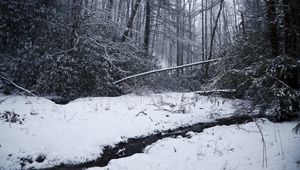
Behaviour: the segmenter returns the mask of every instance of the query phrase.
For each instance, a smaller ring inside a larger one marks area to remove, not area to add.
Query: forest
[[[299,146],[300,84],[300,0],[294,0],[0,0],[0,130],[0,169],[82,169],[96,167],[111,169],[197,169],[250,169],[268,168],[266,169],[297,169],[300,165],[300,153],[287,153]],[[215,130],[217,135],[228,137],[228,143],[240,142],[220,128],[225,124],[241,138],[247,137],[246,132],[257,131],[258,137],[251,138],[254,142],[235,156],[239,157],[258,145],[264,148],[257,153],[259,160],[251,160],[248,167],[242,158],[238,165],[223,158],[216,158],[216,152],[234,159],[225,148],[218,150],[217,144],[208,143],[221,139],[211,135],[205,136]],[[174,163],[158,162],[153,158],[135,156],[136,152],[148,155],[152,152],[162,160],[167,159],[163,153],[169,153],[168,148],[157,148],[161,145],[174,146],[170,154],[178,153],[186,139],[197,143],[203,134],[208,146],[216,145],[211,151],[213,155],[198,153],[197,146],[188,145],[187,150],[198,157],[189,163],[180,160],[180,156],[173,158]],[[283,159],[276,164],[277,156],[272,157],[275,145],[265,142],[275,135],[275,144],[280,137],[279,155]],[[211,159],[218,161],[220,165],[214,167],[212,163],[208,163]],[[199,163],[199,154],[205,161]],[[96,145],[103,147],[95,149]],[[217,123],[205,124],[212,121]],[[175,141],[179,136],[184,137]]]

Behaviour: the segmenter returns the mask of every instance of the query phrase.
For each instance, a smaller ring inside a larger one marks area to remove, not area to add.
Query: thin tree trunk
[[[210,34],[211,39],[212,37],[213,31],[213,27],[214,23],[213,23],[215,19],[214,12],[213,13],[213,8],[209,8],[211,9],[208,11],[210,11],[209,20],[210,24],[209,22]],[[210,54],[209,55],[210,51],[208,51],[208,53],[207,60],[209,58]],[[212,48],[211,47],[211,44],[210,43],[208,49]],[[213,4],[212,1],[211,4]],[[209,40],[212,41],[212,39]],[[213,51],[212,52],[213,54]]]
[[[292,47],[291,42],[291,28],[290,17],[289,4],[289,0],[282,0],[284,13],[284,54],[286,54],[290,55],[292,50],[291,47]]]
[[[242,29],[243,37],[246,38],[245,24],[244,14],[245,13],[241,12],[241,21]]]
[[[201,18],[202,16],[202,20],[201,24],[202,22],[201,26],[202,24],[201,30],[202,28],[202,38],[201,36],[202,40],[202,60],[205,60],[205,50],[204,52],[205,48],[205,40],[204,33],[205,35],[204,30],[205,32],[204,27],[204,10],[202,10],[202,14]],[[201,3],[202,9],[204,9],[204,0],[202,0]]]
[[[113,20],[113,12],[114,0],[108,0],[107,10],[108,8],[107,13],[108,14],[106,14],[108,19],[111,20]]]
[[[235,33],[238,34],[239,34],[238,26],[237,22],[237,18],[236,5],[236,0],[233,0],[234,14],[234,23]]]
[[[208,31],[207,20],[207,10],[205,10],[205,28],[204,33],[205,31],[205,61],[207,58],[207,53],[208,49],[207,51],[208,47],[208,34],[207,29]],[[207,8],[207,3],[208,5],[207,1],[208,0],[205,0],[205,9]]]
[[[186,6],[185,0],[182,0],[183,2],[182,1],[183,5],[181,10],[182,12],[182,17],[181,21],[182,20],[180,25],[181,31],[181,36],[182,40],[181,47],[181,54],[180,65],[183,65],[184,63],[184,54],[186,47],[184,42],[185,38],[185,21],[186,17],[185,12],[185,4]]]
[[[294,29],[291,29],[291,37],[291,55],[294,57],[298,57],[299,60],[300,56],[299,58],[300,54],[300,22],[299,18],[300,14],[300,1],[298,0],[290,0],[289,3],[290,15],[291,19],[290,17],[291,27]]]
[[[146,15],[145,28],[144,43],[144,47],[146,54],[147,55],[148,55],[149,45],[150,29],[150,23],[151,15],[150,17],[151,11],[151,9],[149,0],[147,0],[146,3]]]
[[[273,0],[265,0],[267,9],[267,18],[269,30],[269,34],[268,35],[270,43],[272,50],[272,56],[274,57],[278,56],[279,52],[279,48],[277,32],[277,25],[276,16],[275,1]]]
[[[136,0],[136,1],[132,10],[131,16],[130,17],[128,21],[127,28],[124,32],[122,39],[122,42],[125,42],[127,37],[128,37],[129,33],[132,29],[133,25],[133,21],[137,12],[138,9],[140,5],[141,0]]]
[[[127,0],[126,3],[126,13],[125,17],[124,21],[125,19],[125,24],[124,25],[128,24],[127,23],[127,21],[130,15],[130,0]]]
[[[74,46],[76,42],[76,40],[77,34],[76,36],[77,31],[80,26],[80,18],[82,10],[82,6],[83,0],[73,0],[72,5],[73,5],[72,12],[72,18],[73,16],[71,23],[72,21],[71,32],[69,43],[69,48],[75,47]]]
[[[84,12],[84,16],[87,17],[88,16],[88,12],[89,6],[88,8],[89,4],[88,0],[84,0],[84,9],[85,7]]]
[[[135,30],[135,34],[134,32],[135,38],[135,42],[139,45],[141,41],[141,36],[140,36],[143,30],[143,26],[142,28],[144,17],[145,17],[147,16],[142,14],[143,12],[143,11],[140,7],[137,12],[136,23],[134,30]]]
[[[193,1],[189,0],[189,11],[188,15],[189,13],[189,19],[188,17],[189,25],[188,23],[189,27],[188,31],[189,35],[188,47],[187,52],[187,64],[191,62],[192,62],[192,58],[191,53],[190,53],[192,49],[190,41],[192,40],[192,15],[191,17],[192,11],[192,2]]]
[[[172,67],[173,65],[173,56],[172,51],[173,47],[172,42],[171,40],[169,43],[169,66]]]
[[[181,0],[176,0],[176,9],[177,13],[176,20],[176,26],[177,42],[177,66],[181,65],[181,43],[179,39],[181,35],[181,31],[180,27],[181,27],[180,23],[180,19],[181,13],[180,15],[181,9],[180,10],[181,4]]]
[[[160,0],[158,2],[158,9],[155,23],[155,27],[154,30],[157,30],[158,28],[158,24],[159,18],[161,11],[161,4],[162,4]],[[156,34],[157,33],[153,32],[152,47],[151,46],[152,51],[151,49],[151,55],[153,55],[155,44],[156,38]],[[165,36],[164,34],[163,36]]]
[[[165,52],[165,44],[166,44],[166,48],[169,48],[167,47],[168,43],[166,43],[166,31],[165,27],[164,26],[160,29],[163,29],[163,35],[162,39],[163,43],[162,41],[163,44],[161,50],[161,54],[165,59],[168,63],[169,65],[170,61],[167,55],[168,53],[167,49]],[[152,54],[153,56],[154,46],[154,40],[153,42],[152,50]],[[165,16],[166,12],[162,11],[163,18],[165,18]],[[166,51],[166,56],[165,54]]]
[[[122,11],[123,3],[121,3],[125,0],[119,0],[118,9],[117,18],[117,22],[121,24],[122,26]]]
[[[210,44],[209,56],[208,60],[210,60],[212,57],[213,48],[214,40],[215,35],[218,24],[218,23],[221,13],[223,6],[223,4],[224,0],[222,0],[220,3],[219,11],[218,12],[214,27],[212,31],[212,34]],[[205,73],[205,77],[209,76],[208,75],[209,64],[206,65]]]

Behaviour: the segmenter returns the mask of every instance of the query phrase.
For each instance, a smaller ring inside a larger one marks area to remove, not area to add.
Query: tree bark
[[[205,61],[207,59],[208,43],[207,45],[208,41],[208,34],[207,29],[208,31],[207,20],[207,10],[206,10],[205,11],[205,16],[204,20],[205,24],[204,22],[205,27],[204,30],[205,44]],[[205,10],[206,8],[207,9],[208,4],[207,1],[208,0],[205,0]]]
[[[127,28],[124,32],[122,39],[122,42],[125,42],[129,34],[130,30],[132,30],[133,25],[133,21],[137,12],[138,9],[140,5],[141,0],[136,0],[136,1],[132,10],[132,12],[127,24]]]
[[[243,37],[246,38],[246,34],[245,25],[245,21],[244,14],[245,13],[241,12],[241,21],[242,29]]]
[[[299,20],[300,12],[300,1],[298,0],[290,0],[289,6],[290,6],[291,22],[292,29],[291,30],[291,36],[292,54],[290,54],[294,57],[299,59],[300,57],[300,18]]]
[[[73,48],[76,43],[77,35],[76,35],[78,28],[79,30],[80,24],[81,14],[82,10],[83,0],[73,0],[72,3],[72,7],[71,12],[72,16],[71,27],[71,33],[69,41],[69,48]]]
[[[279,52],[279,47],[278,40],[277,29],[276,12],[275,4],[275,0],[265,0],[267,9],[267,13],[268,29],[269,31],[268,36],[270,43],[270,44],[272,51],[272,57],[274,57],[278,56]]]
[[[156,30],[158,29],[158,23],[161,11],[161,7],[162,3],[160,0],[158,0],[158,9],[156,18],[155,22],[155,26],[154,30]],[[153,55],[155,45],[156,35],[155,31],[153,33],[152,45],[151,50],[152,48],[151,52],[151,55]],[[161,17],[164,18],[164,16]],[[164,34],[163,36],[165,36]],[[165,32],[164,33],[165,35]],[[163,56],[163,53],[162,54]]]
[[[284,19],[284,50],[284,54],[286,54],[290,55],[291,53],[291,26],[290,19],[289,4],[289,0],[282,0],[283,5]]]
[[[237,21],[237,15],[236,8],[237,4],[236,6],[236,0],[233,0],[234,15],[234,23],[235,33],[238,34],[239,34],[238,26]]]
[[[221,14],[221,12],[223,8],[223,4],[224,0],[222,0],[221,2],[220,0],[220,5],[219,9],[215,23],[214,27],[213,27],[211,39],[210,44],[209,56],[208,60],[210,60],[212,57],[213,47],[215,35],[218,24],[219,19]],[[208,75],[208,72],[209,64],[206,65],[205,73],[205,77],[209,76]]]
[[[300,22],[298,17],[300,16],[300,2],[296,0],[282,0],[283,7],[284,13],[284,53],[290,56],[295,57],[299,57],[300,53],[300,38],[299,34],[300,30]]]
[[[180,20],[181,16],[181,0],[176,0],[176,13],[177,11],[176,18],[176,26],[177,42],[177,66],[179,66],[183,63],[181,63],[182,54],[181,49],[181,44],[182,46],[180,39],[179,39],[181,36],[181,23],[180,25],[181,19]]]
[[[188,1],[189,5],[188,20],[189,24],[187,25],[189,25],[188,30],[189,39],[188,43],[187,56],[187,64],[193,62],[192,59],[193,61],[193,59],[190,52],[192,51],[192,47],[190,41],[191,41],[193,37],[192,32],[192,1],[190,0]]]
[[[149,0],[146,0],[146,15],[145,28],[144,43],[144,47],[146,54],[147,55],[148,55],[149,47],[149,41],[150,33],[150,29],[151,9]]]
[[[203,10],[202,9],[202,14],[201,19],[202,19],[201,24],[202,35],[201,33],[202,37],[201,35],[202,41],[202,60],[205,60],[205,51],[204,53],[205,48],[205,44],[204,40],[205,42],[204,31],[204,10]],[[201,4],[202,8],[203,9],[204,9],[204,4],[204,0],[201,0]]]
[[[111,20],[113,20],[113,12],[114,0],[108,0],[107,10],[107,14],[106,14],[108,19]]]

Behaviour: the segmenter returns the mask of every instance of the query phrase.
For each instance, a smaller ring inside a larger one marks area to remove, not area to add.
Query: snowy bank
[[[222,126],[218,126],[204,130],[204,132],[196,134],[191,132],[189,138],[167,138],[159,141],[146,148],[144,153],[136,154],[132,156],[111,161],[107,167],[99,168],[91,168],[88,170],[141,170],[192,170],[197,169],[218,170],[222,169],[227,170],[233,169],[238,170],[256,170],[260,169],[275,170],[296,170],[300,169],[300,154],[299,150],[300,144],[300,135],[296,135],[292,133],[291,129],[296,126],[297,122],[279,123],[274,124],[265,119],[259,119],[258,123],[263,133],[264,139],[266,143],[266,162],[263,162],[263,145],[258,128],[254,122],[241,125]]]
[[[248,101],[223,99],[221,98],[198,96],[192,93],[185,94],[179,93],[167,93],[165,94],[156,94],[145,96],[129,95],[118,97],[85,98],[76,100],[66,105],[58,105],[44,98],[17,96],[0,96],[0,111],[1,115],[0,124],[0,168],[9,169],[30,168],[40,168],[51,167],[62,163],[67,164],[76,164],[95,159],[100,156],[103,150],[104,146],[113,146],[119,142],[125,141],[129,138],[148,135],[157,131],[172,129],[177,127],[190,125],[199,122],[210,121],[217,118],[226,117],[240,113],[241,108],[248,108],[250,104]],[[13,124],[12,117],[18,120]]]

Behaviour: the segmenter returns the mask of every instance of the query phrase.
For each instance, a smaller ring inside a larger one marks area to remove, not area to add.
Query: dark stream
[[[212,122],[199,123],[189,126],[176,128],[176,129],[159,132],[153,134],[148,136],[128,139],[128,141],[119,143],[113,147],[107,146],[105,148],[102,155],[99,155],[99,158],[95,160],[79,164],[62,164],[51,168],[47,168],[47,170],[76,170],[83,169],[91,167],[102,167],[107,166],[111,159],[117,159],[130,156],[137,153],[142,153],[146,147],[156,142],[161,139],[169,137],[175,137],[180,136],[187,137],[187,133],[191,131],[198,133],[203,131],[204,129],[216,126],[242,124],[254,121],[253,118],[266,118],[274,122],[273,117],[269,116],[256,115],[251,117],[248,115],[243,115],[241,116],[233,116],[228,118],[224,118],[218,119]]]

